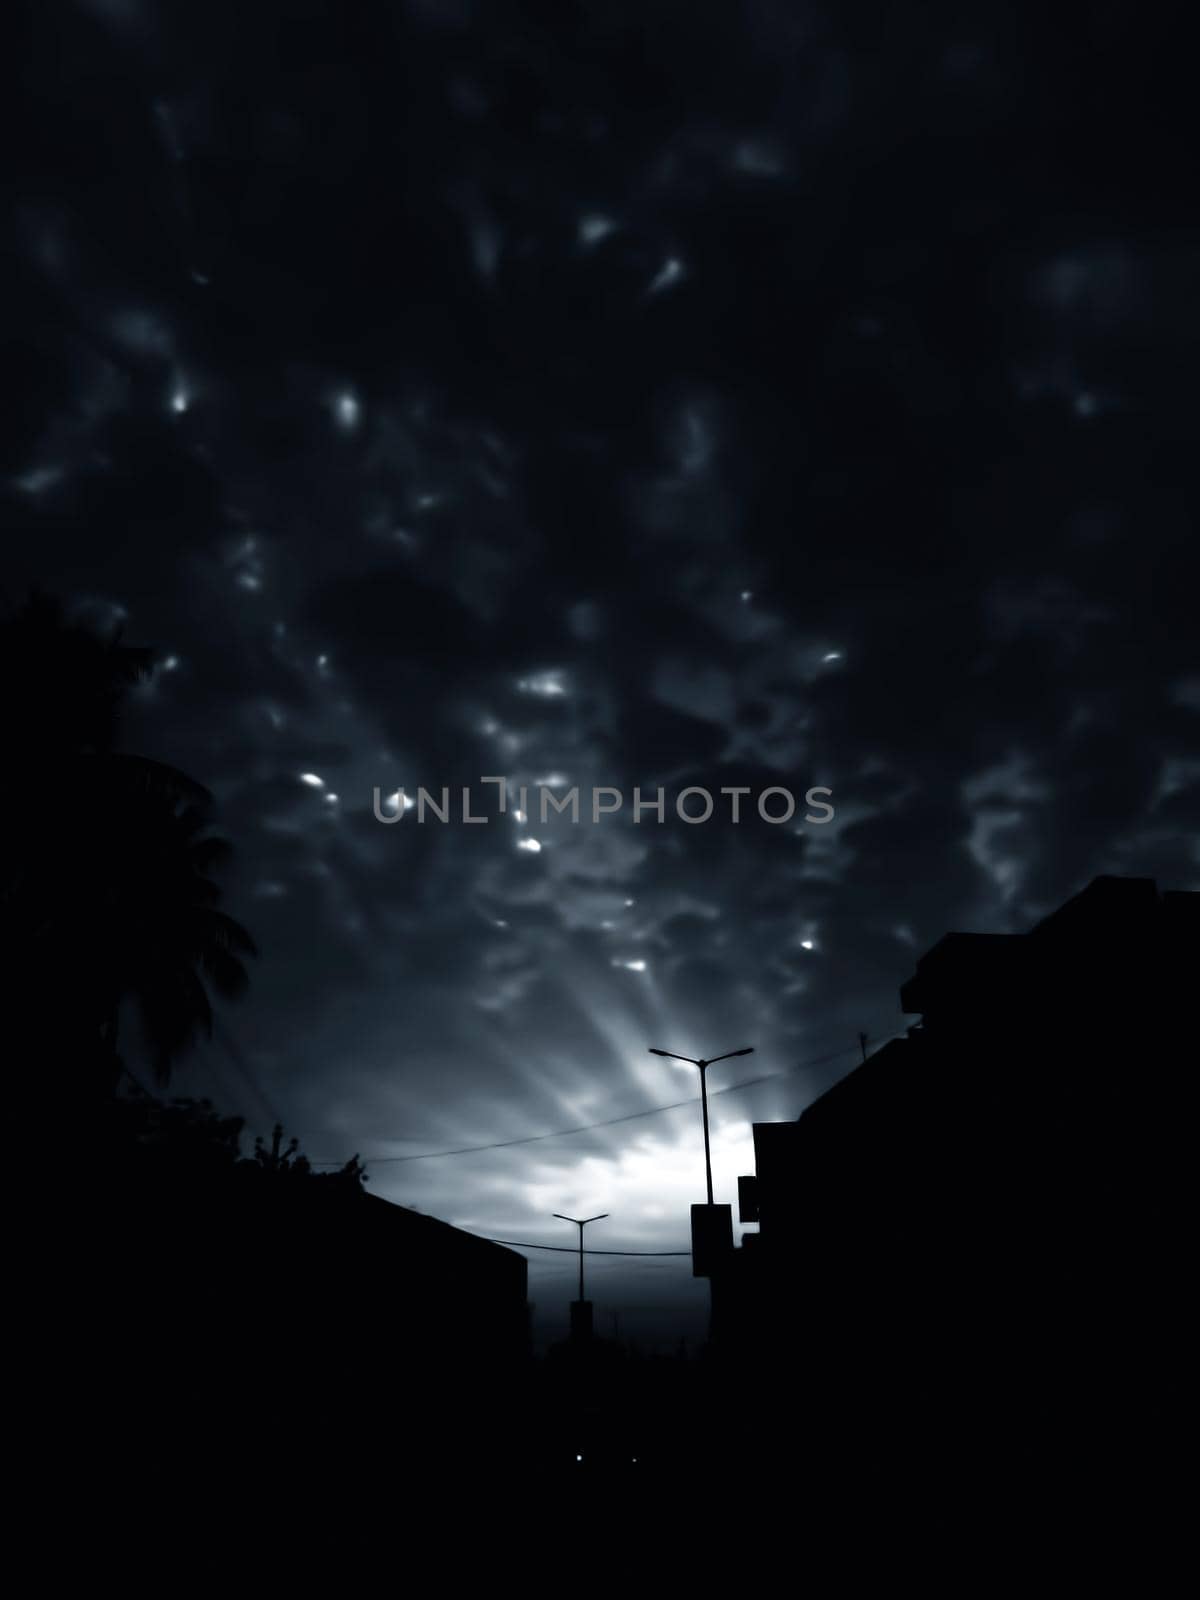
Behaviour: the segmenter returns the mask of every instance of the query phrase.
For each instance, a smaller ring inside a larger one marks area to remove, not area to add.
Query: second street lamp
[[[753,1053],[753,1047],[747,1047],[727,1053],[715,1058],[704,1059],[690,1058],[650,1046],[649,1053],[686,1063],[698,1067],[700,1074],[706,1176],[707,1200],[709,1205],[713,1205],[713,1190],[711,1166],[709,1125],[706,1083],[706,1068],[718,1061]]]
[[[610,1214],[602,1214],[586,1219],[577,1219],[556,1213],[553,1215],[559,1220],[565,1220],[579,1227],[579,1301],[582,1305],[584,1298],[584,1253],[583,1232],[584,1228],[588,1223],[603,1219]]]

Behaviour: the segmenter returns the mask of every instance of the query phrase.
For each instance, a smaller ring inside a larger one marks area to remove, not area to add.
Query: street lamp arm
[[[584,1219],[579,1219],[559,1213],[552,1213],[556,1219],[566,1221],[579,1228],[579,1286],[578,1293],[580,1306],[584,1304],[584,1229],[589,1223],[609,1217],[608,1213],[600,1214]]]
[[[704,1147],[707,1202],[711,1208],[714,1204],[706,1074],[708,1067],[716,1062],[753,1053],[753,1047],[745,1047],[714,1058],[702,1059],[689,1058],[649,1046],[649,1053],[694,1065],[699,1069]]]

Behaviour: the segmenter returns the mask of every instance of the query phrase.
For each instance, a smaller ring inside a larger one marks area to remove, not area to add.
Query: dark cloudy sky
[[[1198,243],[1185,56],[1134,5],[440,0],[320,4],[47,0],[16,12],[21,89],[9,102],[2,477],[6,594],[38,582],[125,624],[161,661],[128,718],[127,744],[178,764],[212,787],[238,854],[229,901],[262,946],[251,996],[177,1082],[245,1113],[256,1130],[278,1113],[315,1158],[389,1157],[499,1141],[638,1112],[694,1093],[695,1079],[645,1053],[651,1043],[694,1055],[754,1044],[756,1056],[713,1069],[712,1086],[780,1074],[713,1102],[718,1199],[750,1165],[749,1121],[793,1115],[854,1062],[859,1028],[879,1041],[903,1025],[896,994],[918,954],[949,928],[1018,930],[1102,870],[1198,888],[1200,658],[1194,645]],[[704,1196],[697,1113],[688,1107],[572,1138],[466,1156],[370,1165],[373,1189],[489,1235],[565,1243],[549,1213],[611,1211],[596,1247],[686,1249],[688,1202]],[[379,825],[371,789],[469,783],[485,774],[621,787],[830,786],[837,818],[827,827],[668,823]],[[597,1261],[594,1298],[630,1332],[665,1326],[652,1307],[701,1304],[684,1261]],[[547,1256],[531,1272],[543,1328],[565,1315],[570,1262]]]

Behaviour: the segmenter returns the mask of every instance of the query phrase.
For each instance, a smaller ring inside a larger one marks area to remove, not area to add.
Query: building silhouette
[[[819,1098],[796,1122],[754,1125],[755,1175],[740,1181],[741,1218],[760,1225],[713,1275],[714,1342],[744,1404],[757,1389],[772,1395],[771,1427],[805,1439],[810,1449],[856,1450],[855,1440],[976,1458],[1058,1450],[1074,1458],[1153,1443],[1171,1423],[1180,1369],[1174,1345],[1184,1250],[1181,1191],[1184,1091],[1194,1054],[1193,990],[1199,965],[1200,894],[1158,892],[1153,881],[1101,877],[1025,935],[948,934],[924,956],[901,992],[902,1008],[920,1020]]]
[[[362,1430],[403,1450],[405,1472],[432,1460],[479,1459],[519,1434],[517,1420],[529,1356],[527,1260],[516,1252],[366,1192],[355,1173],[316,1175],[306,1165],[264,1164],[203,1147],[190,1156],[150,1141],[118,1144],[95,1173],[89,1215],[72,1219],[73,1302],[89,1309],[86,1328],[62,1325],[78,1407],[92,1436],[112,1433],[174,1461],[187,1450],[202,1458],[228,1453],[235,1418],[251,1430],[275,1464],[309,1449],[341,1451]]]

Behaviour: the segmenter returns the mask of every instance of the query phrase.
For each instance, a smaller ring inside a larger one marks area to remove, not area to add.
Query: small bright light
[[[172,397],[170,402],[172,411],[178,415],[182,415],[187,411],[189,402],[186,394],[181,391],[177,391]]]
[[[645,972],[647,968],[647,962],[643,959],[635,959],[621,963],[627,970],[640,973]]]
[[[414,799],[398,790],[388,797],[388,802],[394,810],[399,810],[402,802],[405,811],[413,809],[416,803]]]
[[[635,902],[633,898],[628,898],[624,901],[624,905],[628,908],[634,906]]]
[[[611,219],[601,215],[590,215],[580,219],[578,230],[580,243],[586,246],[594,245],[613,232],[618,225]]]
[[[352,394],[346,393],[337,398],[335,410],[337,419],[344,429],[353,429],[357,424],[360,417],[360,404]]]
[[[577,1462],[581,1462],[583,1458],[582,1459],[582,1455],[577,1454],[575,1458]]]
[[[172,672],[178,669],[180,664],[178,656],[172,655],[168,655],[164,660],[162,664],[162,670],[166,672]]]
[[[811,951],[815,948],[814,941],[809,939],[801,940],[801,946],[803,949]]]
[[[565,695],[567,691],[562,681],[561,670],[552,669],[518,680],[517,687],[520,692],[548,698]]]
[[[825,653],[822,659],[826,663],[831,663],[842,659],[842,652],[836,650]]]
[[[676,258],[672,257],[667,259],[651,284],[648,292],[652,294],[660,292],[678,281],[683,276],[683,264]]]
[[[539,853],[542,848],[541,844],[537,839],[531,838],[519,840],[516,848],[533,853]]]
[[[337,794],[331,792],[324,796],[327,803],[337,804],[339,798]]]
[[[324,780],[318,775],[309,772],[300,774],[300,781],[310,787],[319,789],[324,788]]]
[[[524,824],[528,821],[527,813],[519,809],[515,809],[513,813],[514,819],[518,824]]]
[[[749,603],[753,597],[753,592],[749,589],[741,591],[740,597],[743,603]]]

